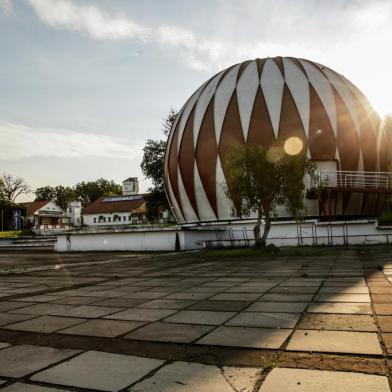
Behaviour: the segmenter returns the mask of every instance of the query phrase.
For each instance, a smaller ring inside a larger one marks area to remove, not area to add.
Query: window
[[[111,217],[108,217],[108,222],[111,222]]]
[[[130,214],[128,217],[128,221],[131,221],[132,218]]]
[[[96,218],[93,218],[93,222],[96,223]],[[79,220],[79,219],[78,218],[78,220]]]
[[[126,216],[123,216],[123,221],[126,221]]]

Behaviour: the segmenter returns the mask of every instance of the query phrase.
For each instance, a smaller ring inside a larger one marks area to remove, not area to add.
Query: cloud
[[[10,15],[12,13],[13,9],[12,3],[11,0],[0,0],[0,9],[2,13],[6,15]]]
[[[52,27],[60,29],[67,29],[81,32],[87,34],[96,39],[106,39],[110,40],[135,38],[143,40],[150,32],[149,28],[136,23],[125,17],[112,17],[105,13],[95,6],[78,6],[66,0],[29,0],[31,5],[41,20]]]
[[[380,34],[385,27],[390,35],[389,21],[392,14],[392,3],[388,0],[382,0],[369,2],[361,0],[345,4],[340,1],[329,1],[327,7],[322,1],[310,6],[308,0],[293,2],[281,0],[275,0],[274,4],[264,1],[242,0],[241,3],[228,1],[223,8],[219,8],[219,22],[216,26],[232,26],[241,21],[248,21],[238,29],[228,28],[216,38],[213,34],[203,35],[172,24],[153,26],[138,23],[127,16],[112,16],[93,5],[77,5],[69,0],[28,0],[41,20],[48,25],[55,28],[81,32],[99,40],[136,40],[143,43],[156,44],[168,55],[180,60],[193,69],[212,72],[249,58],[283,55],[291,55],[297,57],[306,57],[311,52],[313,58],[324,59],[326,53],[336,52],[364,39],[371,33]],[[211,8],[206,18],[215,16]],[[244,42],[240,36],[253,37]],[[236,36],[229,35],[236,31]]]
[[[99,135],[74,131],[32,128],[27,126],[0,121],[0,160],[14,160],[38,157],[73,158],[95,157],[125,159],[129,160],[140,159],[142,148],[142,143],[138,144],[130,144],[127,140],[107,135]]]

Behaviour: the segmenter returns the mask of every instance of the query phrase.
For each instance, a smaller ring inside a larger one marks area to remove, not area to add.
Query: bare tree
[[[6,200],[11,202],[15,202],[16,198],[21,195],[26,194],[24,195],[31,194],[32,190],[28,183],[24,179],[20,177],[15,177],[10,174],[4,173],[1,178],[2,182],[1,192]]]

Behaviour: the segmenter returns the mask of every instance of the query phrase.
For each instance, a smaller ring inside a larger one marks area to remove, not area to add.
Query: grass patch
[[[18,231],[0,231],[0,238],[18,237],[20,237],[22,235],[22,231],[20,230]]]
[[[378,219],[378,225],[381,226],[392,226],[392,211],[386,211],[388,212],[384,212]]]
[[[9,238],[13,237],[30,236],[34,234],[29,230],[11,230],[9,231],[0,231],[0,238]]]

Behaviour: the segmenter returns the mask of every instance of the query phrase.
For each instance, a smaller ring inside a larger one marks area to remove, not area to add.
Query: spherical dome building
[[[340,74],[320,64],[302,59],[287,57],[278,57],[246,61],[221,71],[198,88],[181,109],[169,136],[166,150],[164,167],[166,192],[178,223],[215,221],[233,219],[231,212],[231,202],[225,195],[225,173],[224,156],[233,144],[253,144],[268,148],[278,141],[283,142],[293,137],[302,141],[303,153],[321,169],[349,172],[376,172],[388,170],[387,154],[383,140],[384,136],[379,132],[380,120],[361,91]],[[354,189],[335,198],[334,215],[367,215],[375,213],[380,204],[379,196],[365,194]],[[314,216],[323,215],[322,208],[316,207],[308,214]]]

